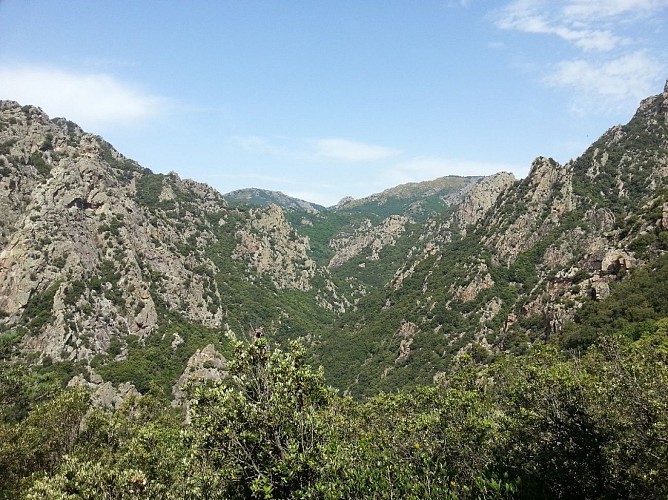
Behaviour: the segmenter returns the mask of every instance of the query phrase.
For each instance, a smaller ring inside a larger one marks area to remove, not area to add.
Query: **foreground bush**
[[[668,453],[668,319],[649,324],[638,341],[625,336],[604,336],[583,355],[571,355],[546,344],[523,356],[507,356],[483,367],[464,357],[443,383],[396,394],[383,394],[361,401],[339,396],[325,385],[323,374],[305,365],[303,348],[295,343],[287,350],[273,349],[263,337],[247,344],[237,343],[228,378],[218,385],[193,389],[186,417],[149,395],[112,412],[92,408],[85,392],[67,391],[44,403],[33,406],[23,419],[8,413],[0,427],[0,494],[7,498],[221,498],[459,498],[668,498]]]

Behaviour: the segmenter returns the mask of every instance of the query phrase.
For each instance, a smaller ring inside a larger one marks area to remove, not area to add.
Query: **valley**
[[[666,378],[665,341],[668,308],[668,83],[662,93],[643,100],[630,122],[610,128],[579,157],[562,165],[550,158],[536,157],[526,178],[517,179],[510,173],[471,177],[450,176],[401,186],[361,199],[345,199],[331,208],[256,188],[225,194],[175,173],[155,174],[65,118],[50,118],[37,107],[0,101],[0,356],[6,437],[10,435],[41,399],[50,400],[67,387],[84,390],[109,411],[140,395],[178,408],[190,405],[193,421],[205,429],[206,412],[189,400],[187,384],[223,383],[200,404],[232,404],[221,387],[233,376],[258,375],[235,357],[240,354],[274,360],[277,376],[308,401],[305,412],[275,417],[310,421],[319,437],[319,409],[360,419],[351,443],[379,432],[384,444],[411,463],[413,477],[421,477],[415,450],[427,444],[419,438],[418,406],[424,404],[426,433],[458,428],[456,438],[481,436],[480,449],[488,450],[497,430],[519,447],[523,436],[554,418],[541,398],[555,397],[568,408],[570,382],[581,388],[589,424],[603,425],[605,404],[642,418],[620,402],[632,392],[622,371],[638,369],[644,390],[666,391],[652,384]],[[474,454],[462,458],[461,469],[445,469],[470,489],[452,493],[459,499],[496,485],[510,497],[523,486],[546,494],[550,477],[527,479],[531,464],[517,464],[535,452],[510,446],[489,453],[507,454],[510,469]],[[665,457],[665,399],[660,395],[647,404],[647,421],[657,435],[642,445]],[[403,430],[414,447],[412,452],[379,429],[393,411],[415,426]],[[651,496],[663,487],[638,477],[615,483],[609,490]],[[428,415],[445,415],[443,407],[462,417],[430,428]],[[12,402],[12,384],[30,380],[24,401]],[[591,432],[618,436],[624,416]],[[338,458],[368,453],[362,461],[381,452],[370,449],[340,448]],[[283,478],[277,498],[305,485]],[[572,495],[567,479],[559,478],[559,490],[550,490],[554,498]],[[586,463],[591,457],[577,453],[591,444],[576,441],[574,463]],[[317,457],[294,459],[294,471],[305,471]],[[619,393],[607,393],[602,388],[608,378],[619,383]],[[298,367],[304,385],[286,375],[287,366]],[[315,467],[334,476],[344,473],[329,463]],[[652,363],[637,358],[637,349],[651,349]],[[537,399],[519,403],[515,389]],[[332,424],[346,444],[345,424]],[[547,441],[558,451],[562,442],[551,434]],[[593,497],[598,485],[579,485]],[[532,385],[531,367],[535,367],[540,387]],[[250,490],[235,490],[238,498],[248,497]],[[537,412],[521,416],[523,404]],[[606,343],[612,333],[626,340]],[[600,467],[629,459],[616,457]],[[469,394],[471,407],[461,406]],[[373,428],[362,428],[366,417]]]

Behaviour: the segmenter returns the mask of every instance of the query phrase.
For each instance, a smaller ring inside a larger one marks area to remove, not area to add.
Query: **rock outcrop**
[[[280,289],[310,290],[311,282],[316,270],[316,262],[309,257],[310,248],[308,238],[299,235],[285,219],[283,210],[276,205],[269,205],[266,209],[252,210],[248,226],[238,230],[236,235],[239,241],[233,257],[246,260],[259,276],[265,275],[269,276],[275,286]]]
[[[40,109],[5,101],[0,104],[0,205],[5,211],[0,223],[0,327],[25,326],[31,334],[24,338],[24,348],[54,359],[89,360],[97,353],[105,353],[113,339],[135,334],[141,338],[154,331],[160,320],[159,309],[177,309],[184,317],[208,327],[220,327],[223,322],[222,300],[214,278],[218,268],[206,255],[206,249],[221,240],[221,228],[230,212],[221,196],[208,186],[179,178],[176,174],[156,175],[124,157],[99,137],[85,133],[74,124],[62,119],[50,120]]]
[[[400,186],[361,200],[345,200],[331,209],[305,207],[272,193],[250,191],[262,206],[230,205],[210,187],[174,175],[154,174],[118,153],[105,141],[62,119],[51,120],[37,108],[0,101],[0,322],[0,332],[20,341],[20,353],[38,361],[81,363],[116,376],[140,357],[144,346],[169,361],[170,377],[182,370],[189,354],[196,351],[173,392],[181,399],[180,384],[192,375],[214,379],[225,372],[224,360],[207,346],[225,330],[267,325],[279,339],[307,338],[313,359],[338,373],[340,385],[353,392],[360,379],[375,390],[390,390],[404,383],[428,382],[461,354],[520,349],[536,339],[559,336],[585,300],[602,300],[635,269],[651,263],[668,250],[668,89],[643,101],[629,124],[612,127],[577,159],[561,165],[549,158],[536,158],[526,179],[516,180],[508,172],[485,178],[450,177]],[[278,199],[284,207],[267,202]]]
[[[212,344],[208,345],[194,353],[189,359],[185,369],[173,387],[172,391],[175,405],[182,404],[187,395],[186,391],[188,386],[195,386],[207,382],[218,382],[224,379],[227,375],[227,360],[218,352]]]
[[[330,245],[336,252],[328,264],[329,268],[338,267],[368,249],[370,254],[365,258],[372,261],[379,259],[379,252],[388,245],[393,245],[405,230],[407,224],[412,220],[405,216],[391,216],[383,220],[378,226],[373,226],[370,220],[366,219],[356,228],[352,234],[340,235],[330,241]]]
[[[472,187],[464,199],[459,205],[453,217],[454,222],[461,230],[465,230],[467,226],[475,224],[483,218],[495,204],[499,196],[516,182],[515,177],[510,173],[502,172],[483,179]]]

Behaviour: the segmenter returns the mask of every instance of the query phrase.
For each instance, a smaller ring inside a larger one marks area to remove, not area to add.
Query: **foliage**
[[[636,340],[652,321],[668,316],[668,253],[655,260],[653,265],[634,270],[626,280],[613,284],[611,295],[600,301],[589,301],[576,313],[574,323],[566,326],[563,336],[558,340],[562,346],[570,349],[587,347],[605,332],[621,332]]]
[[[6,156],[11,154],[11,147],[18,141],[15,139],[10,139],[8,140],[0,143],[0,155],[4,155]]]
[[[189,358],[202,346],[212,344],[225,354],[230,351],[220,331],[191,322],[174,312],[162,311],[164,323],[141,342],[136,336],[130,335],[124,339],[127,352],[125,359],[114,361],[113,356],[120,353],[121,346],[120,341],[113,343],[107,355],[97,359],[94,364],[97,371],[104,379],[115,383],[130,382],[143,394],[153,387],[167,399],[171,398],[172,386],[183,371]],[[177,347],[171,346],[176,334],[183,340]]]
[[[183,445],[181,434],[181,425],[175,413],[163,407],[158,401],[149,395],[137,400],[131,399],[114,412],[98,409],[94,409],[87,415],[77,448],[62,461],[56,473],[39,477],[31,487],[26,498],[83,498],[87,499],[110,498],[186,498],[186,491],[179,489],[183,475],[186,449]]]
[[[14,425],[0,424],[0,497],[12,498],[22,479],[37,473],[53,473],[60,464],[65,455],[74,449],[81,430],[82,421],[89,404],[87,394],[79,390],[65,392],[46,402],[35,407],[25,419]]]
[[[7,362],[3,361],[0,365],[0,422],[5,423],[16,423],[25,417],[27,413],[29,405],[29,399],[27,383],[28,375],[27,369],[21,364]]]
[[[186,422],[151,393],[114,411],[90,408],[85,392],[69,390],[31,408],[26,416],[0,424],[0,495],[5,497],[50,498],[408,498],[665,498],[668,494],[665,478],[668,470],[668,318],[654,322],[636,341],[622,335],[605,334],[580,357],[573,357],[548,344],[521,356],[508,355],[482,367],[464,355],[437,385],[360,400],[337,396],[325,386],[322,371],[312,371],[305,362],[304,348],[293,343],[287,351],[272,348],[263,335],[247,344],[235,342],[235,355],[229,364],[231,376],[222,384],[198,387],[192,392]]]
[[[153,207],[157,206],[159,202],[159,198],[163,188],[163,184],[165,176],[161,174],[145,174],[138,179],[136,183],[137,197],[138,202],[147,207]]]
[[[220,486],[218,494],[223,498],[289,498],[312,483],[322,465],[322,446],[325,440],[325,423],[320,417],[319,410],[328,404],[332,394],[325,386],[322,372],[314,372],[304,362],[304,349],[293,343],[291,353],[285,353],[279,349],[270,350],[265,336],[261,337],[246,346],[236,343],[235,356],[229,367],[232,378],[230,383],[211,388],[197,388],[190,404],[189,416],[192,428],[189,435],[198,469],[209,471],[211,476],[205,482]]]
[[[43,155],[38,151],[36,151],[31,154],[30,159],[30,163],[35,166],[40,175],[47,177],[50,175],[51,167],[44,159]]]
[[[54,297],[61,284],[58,280],[47,289],[41,292],[36,292],[31,295],[27,303],[23,312],[23,316],[26,326],[31,333],[35,334],[41,330],[45,325],[51,322]]]

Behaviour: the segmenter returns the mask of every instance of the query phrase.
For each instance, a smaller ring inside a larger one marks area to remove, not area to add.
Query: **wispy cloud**
[[[252,136],[236,136],[231,138],[230,142],[245,151],[270,156],[275,158],[303,163],[318,163],[332,160],[343,163],[352,163],[373,162],[393,158],[400,154],[398,150],[382,146],[346,139],[336,138],[302,139],[297,140],[284,137],[264,137]]]
[[[156,115],[165,104],[167,100],[152,96],[110,75],[99,73],[92,74],[71,72],[48,67],[30,66],[0,68],[0,94],[3,98],[39,106],[52,117],[61,116],[77,122],[85,128],[92,129],[106,125],[125,125],[145,120]]]
[[[647,20],[658,15],[668,7],[668,0],[565,0],[558,2],[542,0],[514,0],[494,14],[495,25],[500,29],[518,31],[530,34],[556,36],[567,44],[581,51],[581,56],[573,59],[549,61],[545,63],[543,81],[550,86],[570,89],[575,92],[574,100],[581,103],[587,100],[592,105],[603,104],[617,106],[635,105],[639,99],[650,94],[668,68],[658,54],[653,54],[637,33],[641,33]]]
[[[654,89],[652,83],[662,76],[664,69],[662,65],[642,51],[618,57],[604,62],[598,63],[581,59],[559,62],[554,67],[554,72],[545,78],[546,83],[553,86],[573,88],[584,94],[591,95],[596,95],[612,103],[617,103],[631,99],[636,101],[651,94]]]
[[[389,159],[401,153],[398,150],[376,145],[344,139],[333,138],[315,140],[314,145],[316,154],[323,157],[340,161],[353,163],[360,162],[370,162]]]
[[[563,10],[547,7],[544,2],[536,0],[516,0],[500,11],[496,24],[500,29],[521,31],[528,33],[554,35],[586,51],[610,51],[629,41],[625,37],[619,36],[608,30],[592,29],[582,16],[577,17],[568,15]]]
[[[571,19],[592,18],[600,19],[624,15],[638,18],[642,18],[668,6],[668,0],[571,0],[566,2],[562,9],[563,13],[566,17]]]

